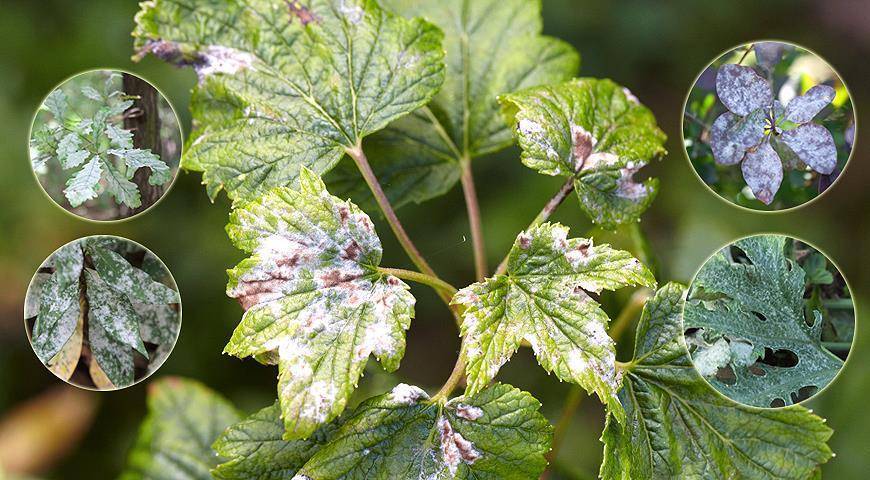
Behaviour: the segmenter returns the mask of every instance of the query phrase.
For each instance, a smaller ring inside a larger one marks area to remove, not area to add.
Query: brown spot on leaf
[[[438,427],[440,434],[440,443],[444,463],[446,464],[452,475],[455,475],[457,469],[460,462],[468,464],[472,464],[482,456],[474,447],[473,443],[467,440],[459,433],[454,431],[449,421],[445,417],[440,417],[438,421]]]
[[[318,20],[312,12],[298,1],[286,1],[291,17],[291,22],[293,18],[298,18],[303,25],[307,25]]]
[[[349,207],[343,204],[338,207],[338,211],[340,219],[342,224],[347,224],[347,223],[350,214]]]
[[[386,279],[387,283],[392,286],[396,286],[399,285],[400,281],[397,277],[391,276],[387,276]]]
[[[236,287],[234,296],[239,302],[243,309],[247,310],[271,297],[274,297],[275,293],[281,290],[281,286],[286,282],[282,279],[273,278],[268,280],[258,281],[242,282]]]
[[[595,144],[595,140],[591,133],[580,127],[572,127],[572,153],[574,161],[575,169],[577,172],[583,167],[585,160],[589,157],[593,150]]]
[[[327,272],[320,276],[320,281],[324,289],[340,285],[351,281],[357,278],[358,276],[336,269]]]
[[[520,248],[525,250],[529,248],[531,244],[531,238],[529,235],[524,232],[525,233],[521,233],[518,237],[518,244]]]
[[[360,256],[362,251],[361,247],[356,240],[351,240],[350,244],[345,247],[340,255],[342,259],[351,260],[357,260]]]

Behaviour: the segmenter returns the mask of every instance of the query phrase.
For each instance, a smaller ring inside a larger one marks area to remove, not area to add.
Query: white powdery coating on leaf
[[[592,239],[575,239],[574,244],[570,249],[564,252],[565,257],[572,267],[575,270],[582,266],[585,266],[595,255]]]
[[[443,462],[448,469],[452,477],[455,477],[458,468],[460,463],[472,464],[482,456],[475,448],[474,444],[466,439],[459,433],[454,431],[451,424],[444,416],[440,416],[437,423],[438,429],[440,433],[440,441],[442,457]]]
[[[527,119],[520,119],[518,123],[518,129],[522,136],[526,137],[537,145],[540,149],[544,150],[548,160],[553,161],[559,161],[559,155],[548,140],[545,129],[537,122]]]
[[[483,410],[478,407],[460,403],[456,405],[455,412],[457,416],[465,419],[471,421],[477,420],[479,418],[483,415]]]
[[[232,48],[218,45],[212,45],[199,53],[200,57],[200,62],[194,67],[200,79],[201,80],[208,76],[218,74],[225,74],[232,75],[238,73],[239,71],[249,69],[254,70],[253,64],[255,57],[249,53],[240,51]]]
[[[321,423],[325,421],[337,399],[339,392],[335,384],[330,381],[313,381],[305,391],[305,395],[308,400],[302,404],[298,412],[300,417],[312,420],[317,423]],[[287,384],[287,389],[291,389],[295,382]],[[292,392],[280,392],[284,395],[292,395]]]
[[[692,360],[696,370],[702,376],[707,378],[715,376],[720,368],[726,367],[731,360],[731,349],[726,339],[720,338],[712,346],[697,349],[692,356]]]
[[[352,24],[357,24],[361,22],[364,16],[364,11],[360,6],[356,5],[348,5],[346,0],[342,0],[338,8],[340,13]]]
[[[783,177],[783,168],[780,158],[768,142],[764,142],[754,151],[747,152],[746,156],[741,165],[744,179],[757,199],[766,204],[770,204],[779,188]]]
[[[826,85],[816,85],[808,90],[804,95],[792,99],[788,104],[785,110],[785,118],[792,122],[801,124],[809,122],[826,106],[832,102],[836,94],[834,88]]]
[[[627,87],[623,87],[622,90],[627,100],[631,103],[635,105],[640,105],[640,103],[638,99]]]
[[[312,480],[311,478],[305,475],[301,474],[298,474],[291,478],[293,479],[290,480]]]
[[[781,136],[782,141],[797,155],[800,160],[819,173],[827,175],[832,173],[837,164],[837,150],[831,133],[823,126],[813,123],[809,123],[785,132]]]
[[[392,402],[405,405],[412,405],[417,403],[421,398],[425,399],[429,398],[425,391],[424,391],[418,387],[410,385],[404,383],[400,383],[394,387],[391,391],[389,399]]]
[[[773,93],[769,83],[751,68],[734,64],[727,64],[720,67],[716,79],[716,90],[720,100],[730,111],[740,116],[746,116],[752,111],[770,106],[773,101]]]
[[[730,112],[726,112],[717,117],[711,128],[711,133],[710,144],[716,163],[723,165],[732,165],[738,163],[743,157],[746,149],[731,140],[729,134],[729,130],[740,120],[737,116]]]

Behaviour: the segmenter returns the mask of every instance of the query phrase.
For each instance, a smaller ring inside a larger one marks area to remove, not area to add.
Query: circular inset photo
[[[177,173],[182,149],[182,136],[177,116],[167,99],[152,85],[138,76],[125,72],[110,70],[94,70],[78,74],[64,81],[47,95],[34,117],[30,132],[29,147],[32,170],[45,193],[58,205],[77,216],[96,221],[111,221],[127,218],[145,211],[158,202],[170,187]]]
[[[110,236],[90,236],[68,243],[51,254],[40,266],[31,281],[26,295],[24,313],[27,334],[36,355],[49,370],[64,381],[83,388],[97,390],[114,390],[132,385],[146,378],[160,367],[169,355],[176,342],[181,327],[181,301],[175,281],[162,261],[146,248],[128,239]]]
[[[848,89],[836,71],[815,53],[793,44],[776,41],[758,41],[731,49],[716,59],[700,74],[688,95],[682,125],[685,150],[697,175],[711,190],[730,203],[753,210],[776,211],[796,207],[811,201],[832,186],[845,167],[853,148],[856,124],[852,101]]]
[[[740,403],[758,407],[780,407],[804,401],[825,388],[839,373],[851,349],[855,326],[855,308],[848,285],[836,265],[814,247],[800,240],[778,234],[762,234],[741,239],[721,249],[704,263],[690,284],[683,314],[684,335],[695,369],[712,386],[727,397]]]

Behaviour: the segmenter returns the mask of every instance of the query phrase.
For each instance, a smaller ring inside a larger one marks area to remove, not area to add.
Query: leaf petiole
[[[430,287],[440,294],[446,295],[452,298],[458,290],[455,287],[437,277],[414,271],[402,269],[382,267],[378,267],[379,272],[387,275],[391,275],[401,279],[410,281],[425,285]]]

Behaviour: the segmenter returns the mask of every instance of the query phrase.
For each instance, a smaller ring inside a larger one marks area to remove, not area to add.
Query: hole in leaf
[[[774,351],[770,348],[765,348],[764,356],[762,362],[768,365],[785,368],[793,367],[797,365],[799,360],[796,354],[789,350],[781,349]]]
[[[761,321],[765,321],[766,323],[767,319],[766,316],[759,312],[754,311],[750,312],[757,318]]]
[[[766,372],[761,368],[756,365],[752,365],[748,367],[748,369],[753,375],[759,376],[761,377],[766,376]]]
[[[805,386],[800,388],[797,392],[793,392],[791,395],[793,403],[797,403],[807,399],[816,394],[820,389],[816,386]]]
[[[753,265],[753,262],[749,258],[745,251],[736,245],[730,245],[729,250],[731,257],[733,262],[746,265]]]
[[[727,385],[732,385],[736,384],[737,380],[736,374],[730,365],[717,370],[716,379],[723,383]]]
[[[783,407],[785,406],[785,402],[781,399],[777,398],[772,401],[771,400],[770,407],[775,408]]]

